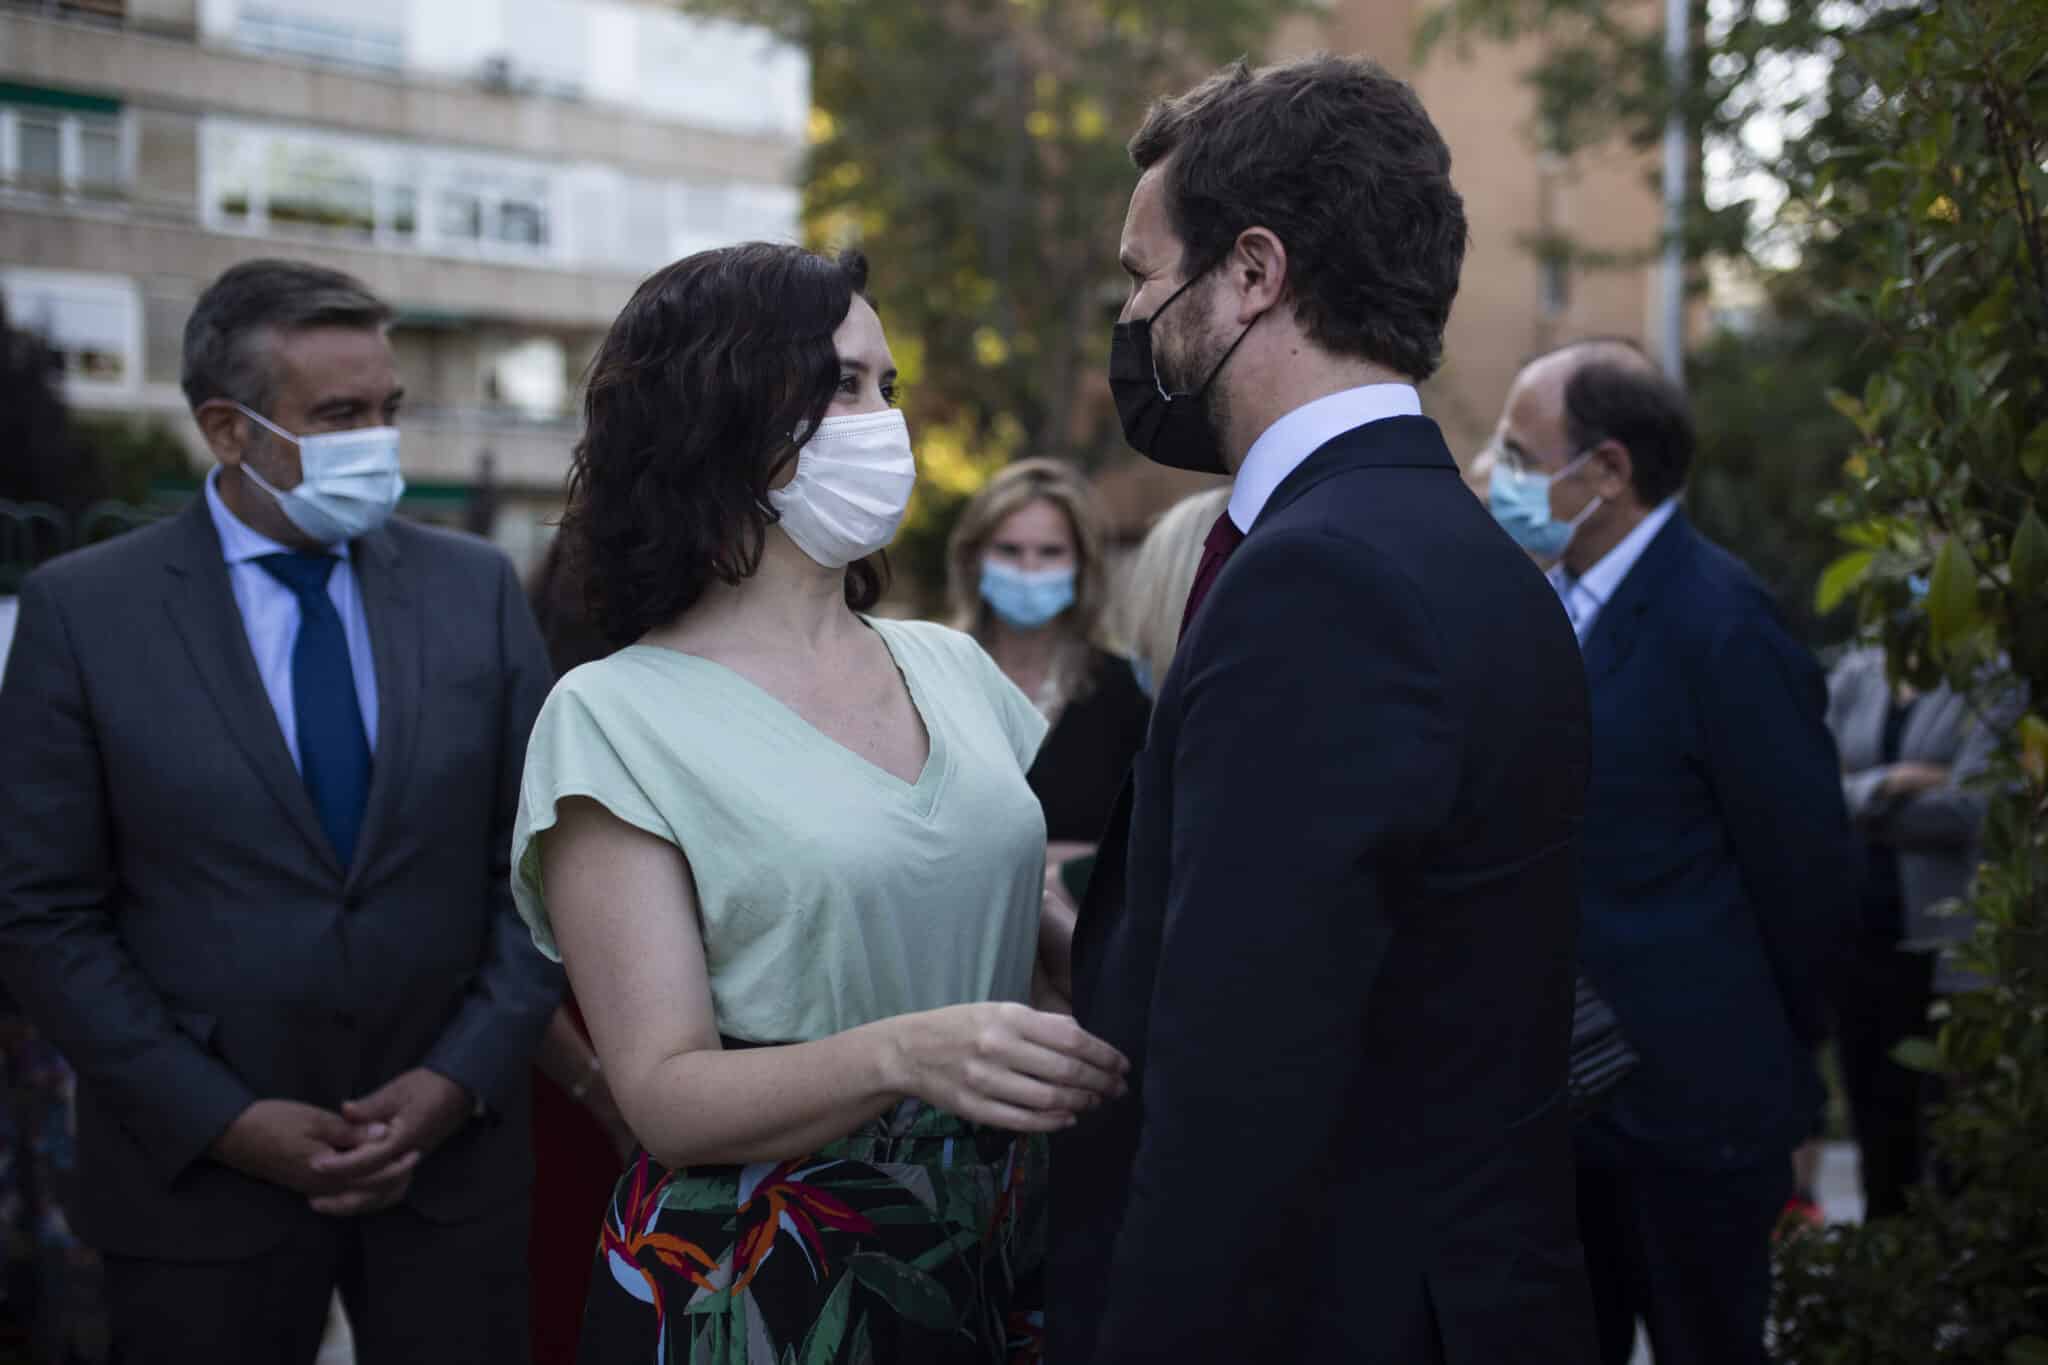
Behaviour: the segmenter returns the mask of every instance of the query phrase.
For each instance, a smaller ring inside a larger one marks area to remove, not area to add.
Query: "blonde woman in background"
[[[1154,695],[1171,661],[1179,638],[1186,602],[1200,561],[1204,538],[1229,501],[1230,487],[1224,486],[1187,497],[1170,508],[1156,521],[1135,552],[1110,612],[1111,631],[1130,646],[1139,683],[1148,696]]]
[[[1030,458],[1004,468],[965,508],[949,542],[949,597],[956,628],[973,635],[1052,727],[1027,776],[1047,819],[1050,874],[1057,878],[1061,863],[1092,852],[1120,792],[1131,759],[1144,744],[1151,708],[1128,660],[1111,648],[1103,625],[1109,590],[1099,512],[1092,492],[1077,470],[1061,461]]]

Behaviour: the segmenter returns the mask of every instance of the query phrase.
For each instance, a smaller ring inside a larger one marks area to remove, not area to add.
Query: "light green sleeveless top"
[[[771,695],[717,662],[660,647],[639,644],[566,674],[544,705],[529,744],[512,849],[514,898],[541,951],[558,958],[547,914],[536,836],[555,823],[559,800],[579,795],[683,850],[693,871],[717,1026],[728,1037],[755,1042],[806,1042],[888,1016],[958,1003],[1027,999],[1037,942],[1046,834],[1041,808],[1024,777],[1047,728],[1038,713],[972,638],[933,624],[874,619],[930,736],[930,755],[917,782],[907,784],[820,733]]]

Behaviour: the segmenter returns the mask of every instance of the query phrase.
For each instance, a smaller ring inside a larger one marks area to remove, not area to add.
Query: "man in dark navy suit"
[[[1062,1134],[1055,1144],[1048,1358],[1062,1365],[1263,1361],[1582,1365],[1592,1354],[1591,1318],[1574,1218],[1566,1079],[1580,823],[1589,747],[1584,678],[1567,620],[1541,576],[1470,495],[1413,385],[1436,369],[1468,232],[1444,144],[1411,90],[1368,62],[1321,57],[1254,72],[1239,65],[1151,111],[1131,147],[1140,171],[1121,245],[1132,288],[1112,343],[1111,381],[1127,440],[1155,461],[1236,475],[1231,504],[1212,532],[1148,737],[1106,839],[1073,939],[1073,998],[1081,1023],[1130,1057],[1132,1094]]]
[[[1791,1151],[1810,1131],[1822,1099],[1813,1059],[1826,966],[1844,953],[1858,872],[1817,663],[1787,632],[1768,594],[1740,563],[1695,533],[1678,504],[1694,445],[1684,398],[1631,344],[1594,340],[1536,360],[1516,380],[1497,433],[1490,499],[1501,522],[1534,553],[1558,557],[1550,577],[1582,641],[1593,706],[1593,768],[1584,856],[1582,964],[1642,1056],[1642,1066],[1578,1133],[1579,1211],[1606,1365],[1628,1361],[1639,1321],[1647,1327],[1658,1365],[1732,1365],[1763,1361],[1771,1228],[1792,1190]]]

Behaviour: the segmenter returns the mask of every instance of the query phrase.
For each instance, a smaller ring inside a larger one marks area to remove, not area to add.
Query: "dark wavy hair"
[[[1141,172],[1163,163],[1168,218],[1182,244],[1189,274],[1213,267],[1246,229],[1263,225],[1286,246],[1290,301],[1310,337],[1332,353],[1362,357],[1418,381],[1433,375],[1441,361],[1445,328],[1458,287],[1469,232],[1462,199],[1450,180],[1451,153],[1413,90],[1369,60],[1320,54],[1255,70],[1241,60],[1180,95],[1155,101],[1128,147]]]
[[[713,580],[735,585],[758,570],[768,528],[779,519],[766,500],[770,485],[797,457],[792,433],[816,428],[832,402],[842,373],[833,337],[867,282],[867,261],[855,252],[831,259],[793,246],[757,242],[702,252],[672,264],[643,281],[609,330],[588,371],[584,433],[572,461],[561,536],[584,583],[591,615],[605,638],[622,645],[674,619],[698,601]],[[847,566],[846,599],[854,610],[871,609],[887,584],[887,559],[877,556]]]

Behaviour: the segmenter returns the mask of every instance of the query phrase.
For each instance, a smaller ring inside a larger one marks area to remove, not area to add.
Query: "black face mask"
[[[1169,393],[1158,376],[1151,338],[1151,324],[1209,270],[1204,270],[1192,276],[1148,317],[1114,324],[1109,365],[1109,381],[1126,444],[1160,465],[1202,473],[1225,474],[1229,472],[1202,399],[1253,324],[1248,324],[1197,389],[1190,392]]]

